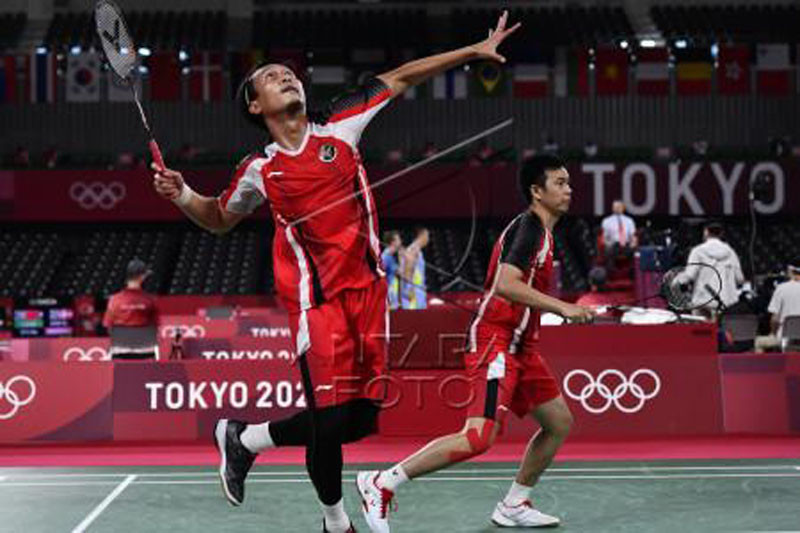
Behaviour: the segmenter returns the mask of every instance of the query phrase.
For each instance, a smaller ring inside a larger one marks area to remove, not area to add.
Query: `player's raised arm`
[[[170,169],[165,169],[160,171],[153,167],[156,171],[153,183],[155,190],[164,198],[174,202],[194,223],[209,231],[219,234],[227,232],[246,216],[246,214],[234,213],[222,208],[218,199],[214,197],[207,197],[196,193],[185,183],[181,173]]]
[[[417,85],[442,72],[476,59],[487,59],[505,63],[505,58],[497,52],[498,46],[512,33],[520,27],[522,23],[516,23],[511,28],[506,28],[508,12],[504,11],[493,30],[489,29],[489,36],[481,42],[451,51],[423,58],[406,63],[395,69],[377,76],[391,89],[393,94],[398,95],[410,87]]]

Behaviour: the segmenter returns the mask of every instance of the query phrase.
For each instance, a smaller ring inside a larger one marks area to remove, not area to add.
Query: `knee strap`
[[[491,446],[492,435],[495,425],[495,420],[486,420],[480,432],[477,428],[472,428],[468,429],[465,435],[469,444],[469,450],[465,451],[457,451],[451,452],[450,457],[451,461],[456,462],[462,461],[481,454],[487,451]]]

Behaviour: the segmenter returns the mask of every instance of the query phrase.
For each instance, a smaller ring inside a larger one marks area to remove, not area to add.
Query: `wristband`
[[[197,196],[195,192],[189,187],[187,183],[184,182],[180,193],[178,197],[173,200],[174,203],[181,207],[184,207],[188,205],[193,197]]]

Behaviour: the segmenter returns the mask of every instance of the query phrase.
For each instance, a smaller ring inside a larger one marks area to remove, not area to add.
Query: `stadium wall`
[[[657,215],[726,216],[748,214],[749,185],[758,176],[766,176],[767,195],[755,202],[756,213],[763,215],[795,215],[800,213],[800,204],[791,200],[800,196],[800,161],[791,159],[783,161],[709,160],[666,162],[640,161],[596,161],[568,164],[573,192],[571,214],[601,216],[609,212],[613,199],[622,198],[629,213],[635,216]],[[150,172],[144,169],[136,171],[0,171],[0,221],[25,222],[177,221],[184,218],[181,212],[163,200],[153,191]],[[382,218],[468,219],[474,216],[507,218],[524,208],[516,184],[517,165],[504,162],[487,164],[447,163],[431,165],[416,171],[413,177],[391,181],[373,189]],[[232,169],[185,173],[186,178],[198,192],[216,197],[229,185]],[[403,167],[396,165],[369,165],[370,180],[375,184]],[[260,209],[255,216],[268,218],[268,209]],[[451,198],[444,205],[439,198]]]
[[[214,357],[189,357],[180,361],[110,363],[99,359],[108,346],[108,338],[17,340],[0,365],[0,443],[99,441],[206,441],[215,419],[224,415],[252,421],[286,416],[304,407],[302,387],[291,355],[264,349],[290,340],[266,330],[248,328],[224,339],[196,338],[195,350],[214,352]],[[572,438],[707,436],[730,434],[800,435],[800,354],[716,354],[716,328],[710,325],[672,325],[664,326],[575,326],[544,328],[541,348],[561,385],[576,420]],[[453,324],[441,326],[445,336],[434,343],[414,329],[404,331],[404,321],[396,314],[392,375],[374,383],[389,388],[380,430],[382,435],[424,437],[458,429],[473,393],[463,368],[401,366],[404,359],[416,361],[442,357],[453,362],[461,356],[463,329],[452,331]],[[512,419],[505,430],[505,439],[525,439],[535,429],[532,421]]]
[[[429,140],[441,149],[512,116],[516,119],[514,127],[488,139],[495,148],[513,147],[520,149],[541,146],[549,135],[562,146],[581,147],[590,139],[602,147],[626,147],[688,145],[701,138],[713,146],[766,146],[769,137],[782,136],[800,138],[800,95],[764,98],[753,95],[746,96],[665,98],[641,97],[634,94],[622,97],[574,98],[552,98],[530,101],[503,99],[401,101],[394,103],[372,123],[362,141],[362,150],[378,152],[399,148],[409,152],[420,150]],[[56,145],[61,152],[93,153],[142,152],[143,138],[136,109],[129,104],[100,102],[92,105],[66,103],[53,106],[0,106],[0,121],[10,133],[0,140],[0,151],[9,152],[21,145],[37,153]],[[186,142],[210,151],[235,154],[259,147],[263,136],[254,128],[247,126],[232,103],[148,102],[152,122],[163,149],[177,151]]]

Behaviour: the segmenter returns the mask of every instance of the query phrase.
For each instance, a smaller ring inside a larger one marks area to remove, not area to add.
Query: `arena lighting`
[[[710,49],[711,55],[714,58],[718,58],[719,48],[718,44],[714,43],[715,44],[712,44]]]
[[[643,48],[652,48],[656,47],[656,41],[652,39],[644,39],[640,40],[640,46]]]
[[[626,40],[622,40],[619,44],[620,48],[625,49],[627,49],[629,45],[628,41]]]
[[[188,61],[189,59],[189,55],[186,51],[182,50],[180,50],[179,53],[179,60],[182,61]]]
[[[680,49],[684,49],[687,48],[688,44],[686,40],[684,39],[678,39],[680,40],[676,40],[674,44],[676,48]]]
[[[36,54],[42,55],[43,54],[47,54],[47,48],[43,46],[40,46],[36,48]]]
[[[73,55],[78,55],[80,54],[82,50],[80,46],[76,45],[70,48],[70,53]]]
[[[139,65],[138,69],[141,74],[147,74],[149,71],[147,67],[143,65]]]
[[[150,56],[151,55],[151,51],[149,48],[145,47],[140,47],[138,50],[139,55],[146,57]]]

